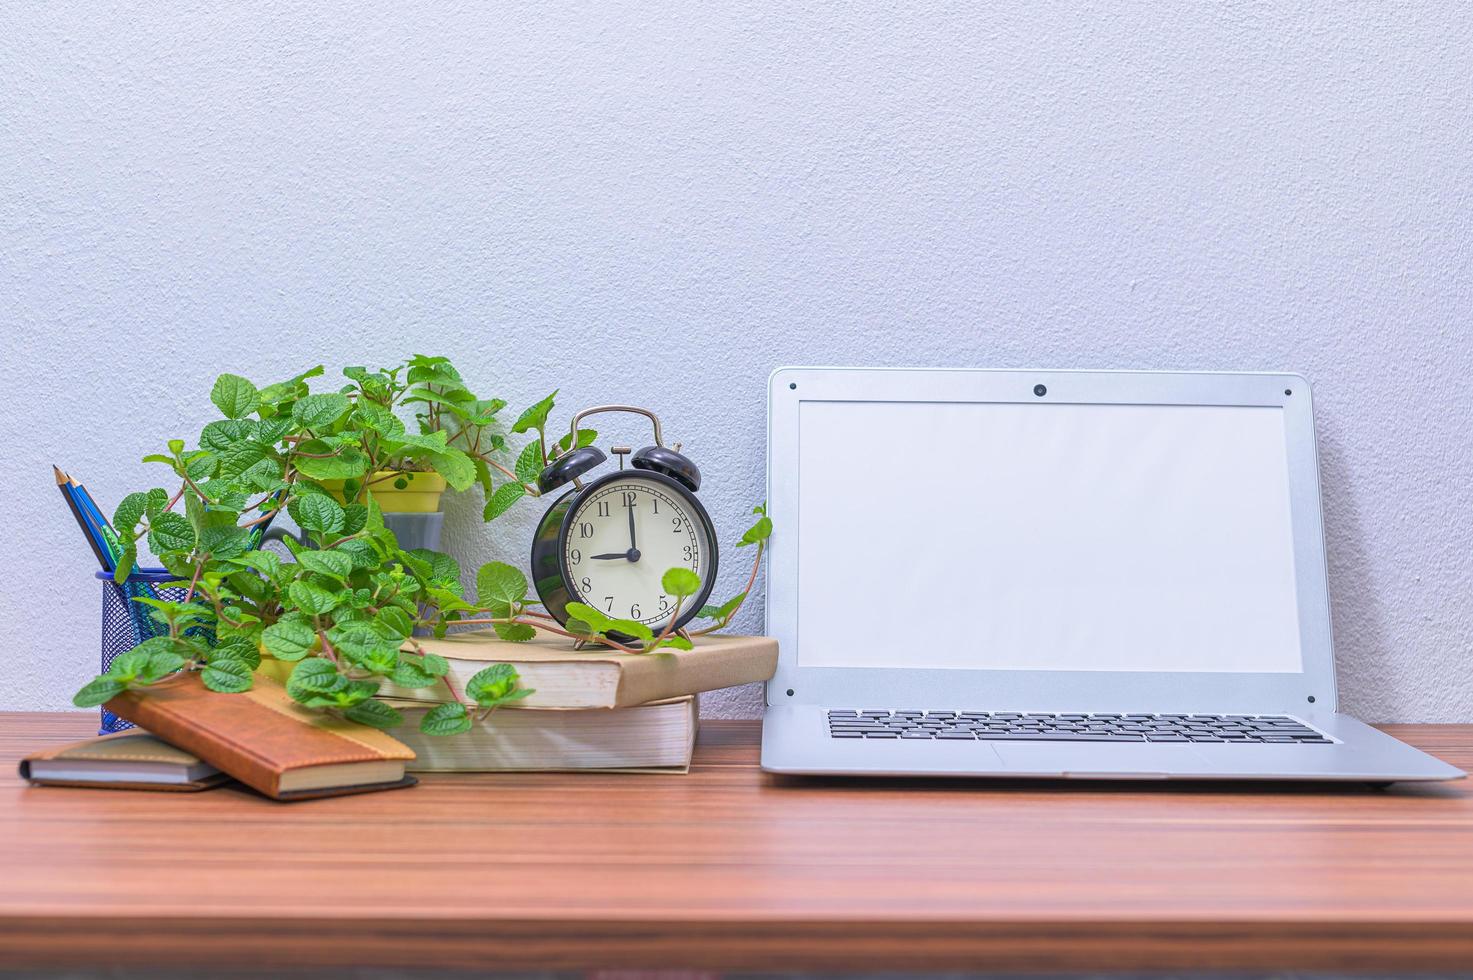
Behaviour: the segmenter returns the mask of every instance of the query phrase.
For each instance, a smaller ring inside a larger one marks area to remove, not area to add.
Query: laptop
[[[762,768],[777,773],[894,776],[1391,781],[1453,779],[1465,773],[1338,711],[1311,390],[1299,375],[1043,371],[843,369],[794,367],[775,370],[769,381],[769,511],[774,521],[767,586],[767,632],[779,640],[780,664],[766,691]]]

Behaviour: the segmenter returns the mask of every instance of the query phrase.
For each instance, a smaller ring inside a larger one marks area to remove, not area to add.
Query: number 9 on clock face
[[[581,490],[568,493],[548,510],[533,549],[534,582],[549,612],[565,623],[567,601],[581,601],[611,617],[633,620],[660,631],[676,610],[677,597],[664,592],[661,580],[667,570],[678,567],[692,571],[702,580],[701,592],[682,601],[676,629],[695,615],[708,597],[715,577],[717,561],[712,526],[703,507],[690,491],[662,474],[624,469],[601,477]],[[556,576],[552,573],[552,529],[556,529]]]

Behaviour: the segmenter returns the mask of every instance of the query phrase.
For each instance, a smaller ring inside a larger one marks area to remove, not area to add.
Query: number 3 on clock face
[[[694,615],[709,593],[716,567],[711,524],[703,508],[687,490],[658,474],[622,470],[603,477],[579,493],[563,519],[560,556],[570,597],[600,610],[610,617],[631,619],[654,627],[663,627],[675,609],[676,597],[665,593],[661,583],[665,571],[675,567],[686,568],[701,577],[703,590],[683,603],[677,627]]]

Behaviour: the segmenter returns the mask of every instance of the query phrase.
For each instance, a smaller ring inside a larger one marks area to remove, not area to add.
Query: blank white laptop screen
[[[1302,670],[1283,411],[1274,407],[806,401],[800,404],[798,664],[805,667],[877,667],[1166,672],[1298,672]],[[928,644],[933,634],[953,639]]]

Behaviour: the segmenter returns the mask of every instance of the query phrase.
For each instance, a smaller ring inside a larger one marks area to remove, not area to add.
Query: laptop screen
[[[858,401],[800,402],[798,665],[805,667],[903,667],[1028,670],[1285,673],[1302,671],[1284,413],[1277,407]]]

